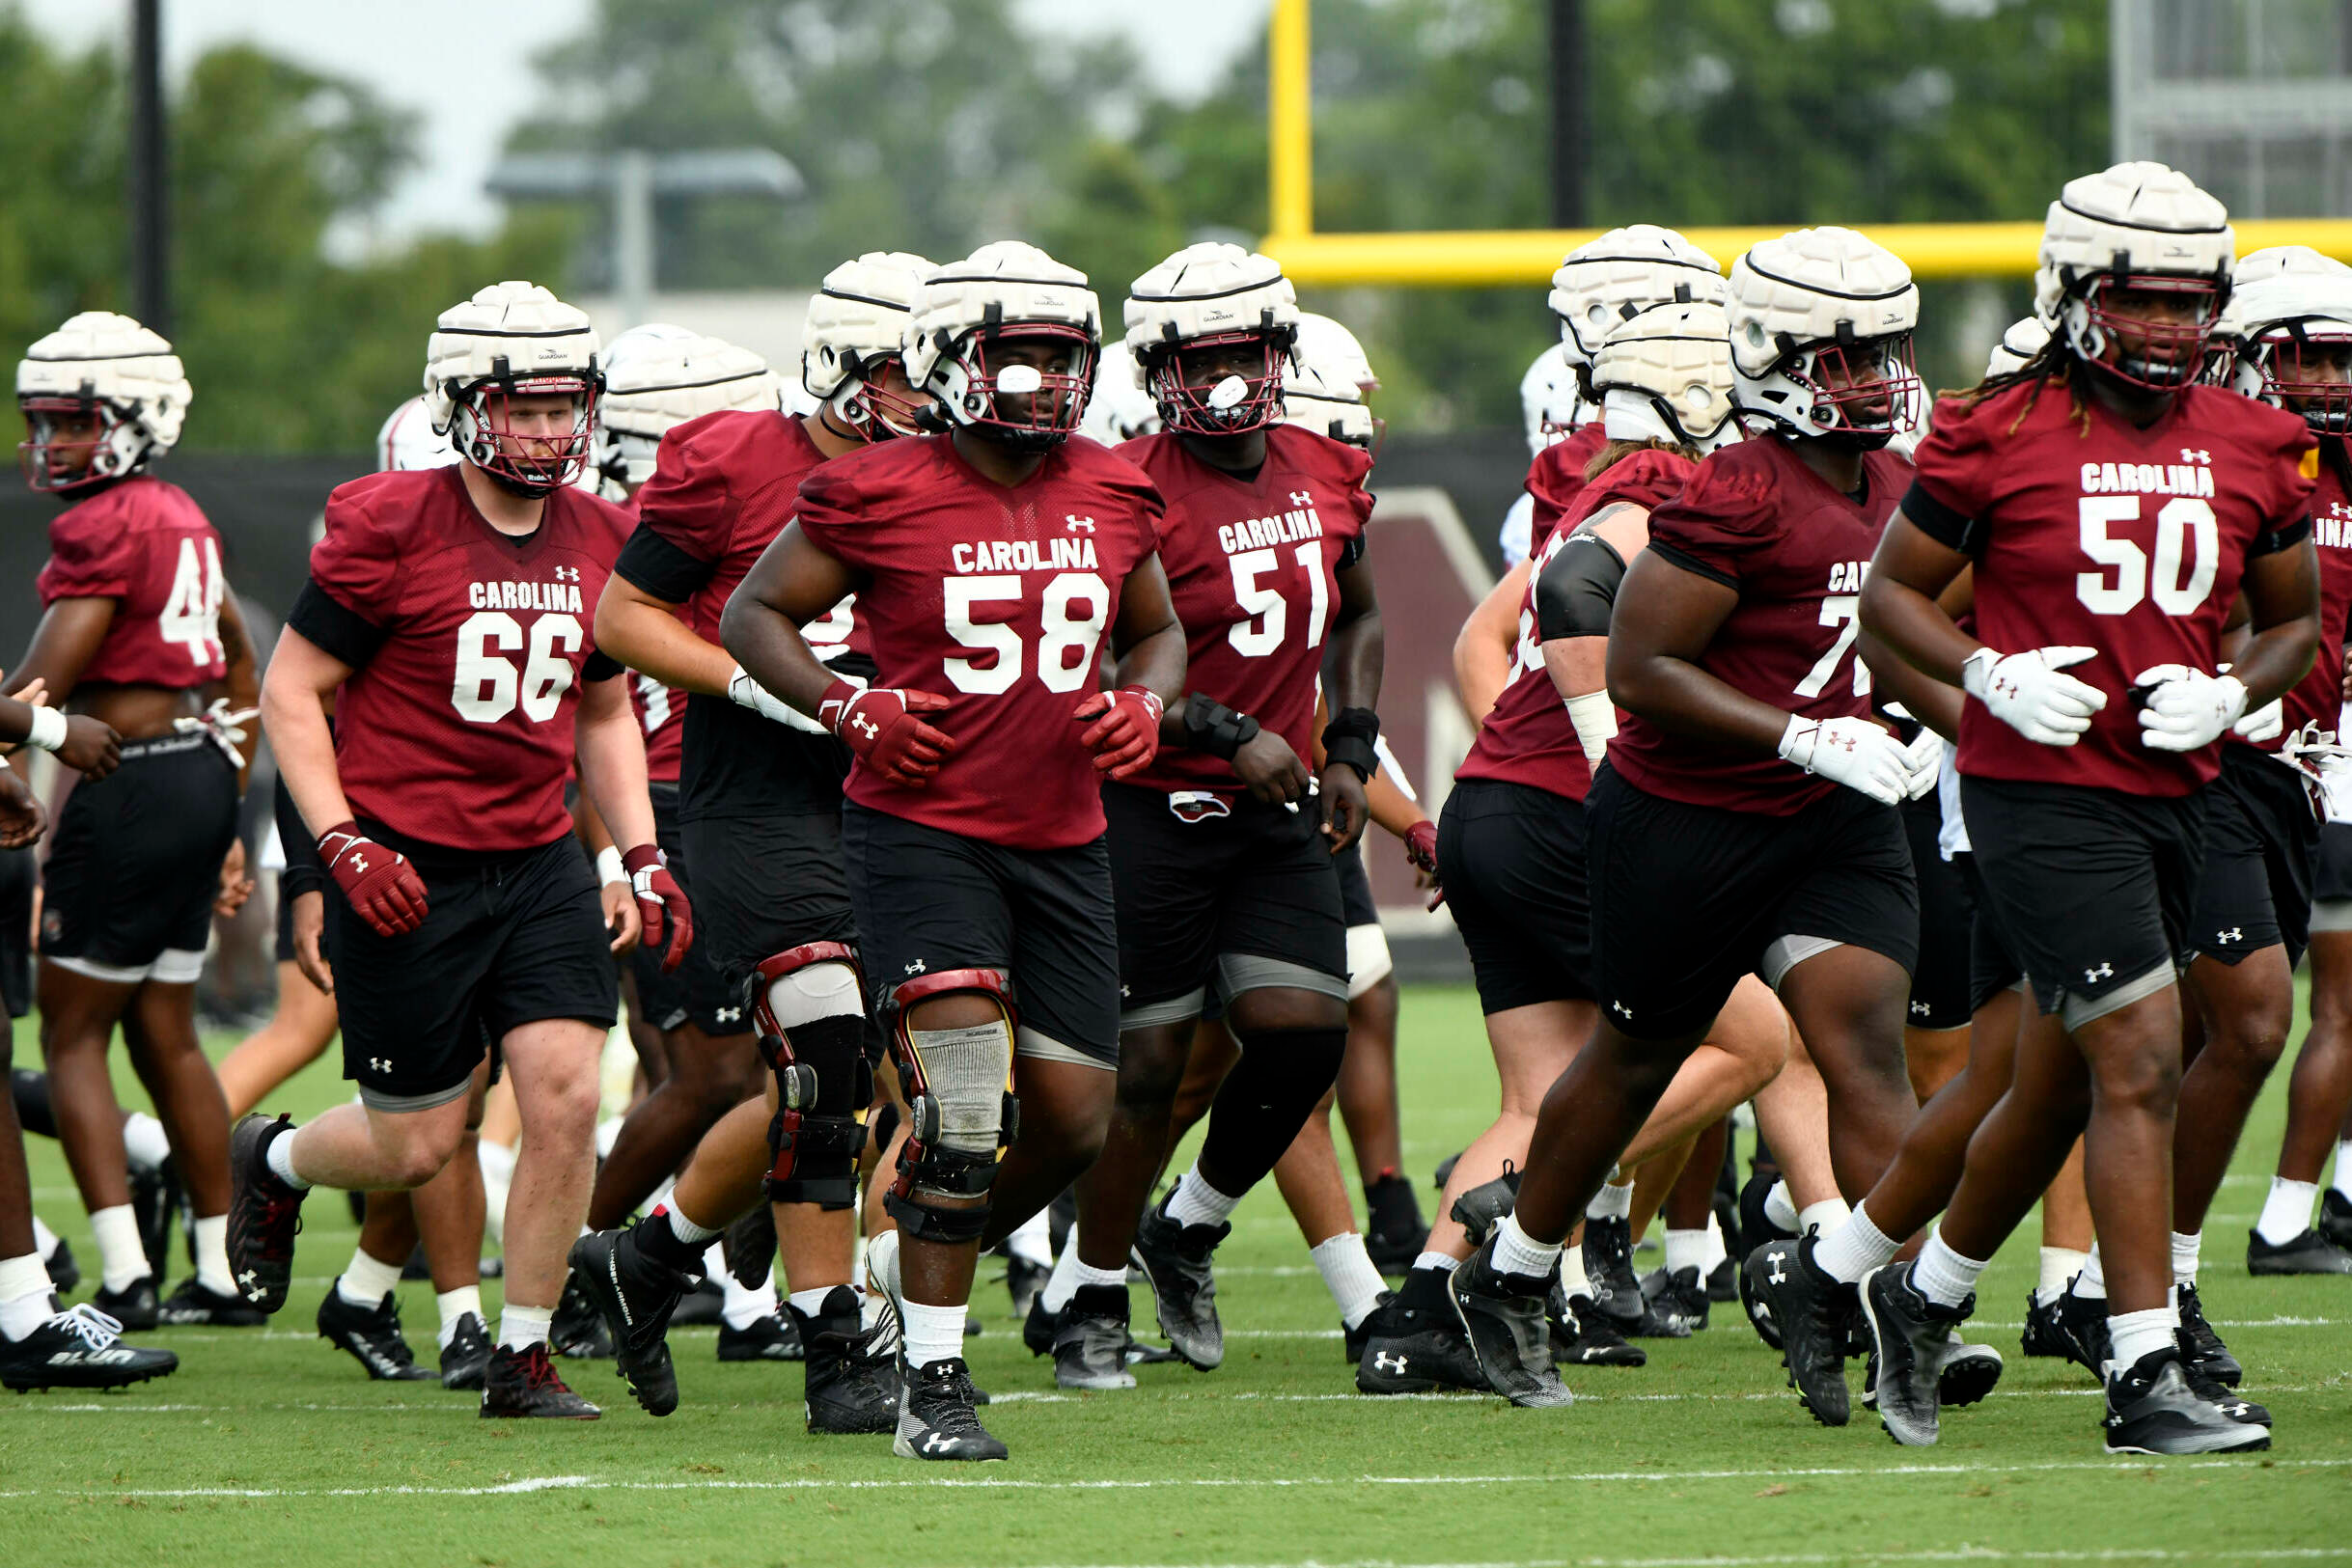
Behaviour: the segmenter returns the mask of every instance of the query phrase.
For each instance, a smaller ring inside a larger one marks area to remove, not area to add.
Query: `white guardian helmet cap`
[[[2035,279],[2035,307],[2076,357],[2134,385],[2164,392],[2188,384],[2202,372],[2207,341],[2228,297],[2234,270],[2234,236],[2224,206],[2186,176],[2158,162],[2127,162],[2069,181],[2048,208]],[[2193,306],[2188,319],[2164,320],[2114,308],[2118,290],[2183,295]]]
[[[509,281],[489,286],[441,315],[429,343],[424,393],[434,429],[449,435],[457,454],[518,493],[540,496],[577,481],[592,454],[597,399],[604,388],[599,341],[586,314],[529,281]],[[518,397],[560,396],[571,398],[574,411],[568,434],[549,437],[517,432],[512,426],[512,401]]]
[[[1915,426],[1921,383],[1912,359],[1920,293],[1905,263],[1853,229],[1827,226],[1796,231],[1757,245],[1735,261],[1729,276],[1729,318],[1735,401],[1742,412],[1795,436],[1834,436],[1862,447],[1879,447]]]
[[[132,475],[177,444],[192,394],[180,360],[166,340],[127,316],[95,310],[78,314],[32,344],[16,369],[16,395],[29,430],[18,451],[29,484],[37,490],[69,493]],[[96,431],[84,439],[65,440],[57,426],[61,418],[87,418],[97,416]]]
[[[596,465],[604,499],[621,502],[653,476],[661,439],[672,427],[709,413],[725,411],[779,411],[782,405],[780,384],[758,353],[667,323],[647,323],[621,333],[608,347],[605,364],[606,389],[599,407]]]
[[[1019,451],[1048,451],[1077,429],[1091,390],[1101,338],[1099,305],[1084,274],[1024,242],[1007,240],[984,244],[966,259],[943,264],[927,274],[909,317],[903,358],[910,382],[937,399],[944,422],[986,431],[990,438]],[[1009,340],[1044,340],[1061,344],[1063,352],[1044,370],[1026,364],[1002,364],[997,345]]]
[[[882,385],[888,367],[902,364],[908,316],[932,263],[911,253],[870,252],[833,268],[810,301],[805,323],[801,371],[802,387],[852,433],[870,442],[913,432],[928,399]]]

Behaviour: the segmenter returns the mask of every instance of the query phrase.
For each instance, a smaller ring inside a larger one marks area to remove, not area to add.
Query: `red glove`
[[[365,836],[354,819],[326,830],[318,840],[319,857],[356,913],[379,935],[388,938],[413,931],[421,925],[428,909],[427,892],[420,876],[404,856]]]
[[[948,698],[915,689],[861,688],[838,679],[821,698],[817,718],[859,757],[892,783],[905,788],[923,788],[944,759],[957,749],[954,738],[917,718],[916,714],[941,711],[952,705]]]
[[[1425,908],[1433,911],[1443,903],[1445,896],[1437,855],[1437,826],[1424,818],[1412,824],[1403,835],[1403,845],[1409,861],[1425,878],[1429,897]]]
[[[648,843],[624,852],[622,863],[629,877],[643,926],[642,944],[650,949],[662,949],[661,973],[672,974],[680,966],[693,941],[693,918],[690,905],[658,848]]]
[[[1126,686],[1112,692],[1096,692],[1081,702],[1072,716],[1078,721],[1096,720],[1081,736],[1081,744],[1093,753],[1093,765],[1115,781],[1124,780],[1149,764],[1159,746],[1159,726],[1165,705],[1155,693],[1142,686]]]

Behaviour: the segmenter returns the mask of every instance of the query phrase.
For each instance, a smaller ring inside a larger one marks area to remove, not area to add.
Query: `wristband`
[[[1260,733],[1261,726],[1255,717],[1227,707],[1204,695],[1196,692],[1187,699],[1183,718],[1187,746],[1231,761],[1240,748]]]
[[[1342,710],[1327,723],[1323,731],[1322,740],[1328,765],[1345,765],[1356,771],[1367,784],[1378,769],[1376,744],[1380,727],[1377,714],[1369,708],[1353,707]]]
[[[624,866],[622,854],[616,846],[608,845],[598,851],[595,858],[596,868],[600,884],[622,883],[625,884],[631,881],[630,874]]]
[[[42,706],[33,708],[29,731],[24,744],[50,753],[58,751],[67,740],[68,727],[65,714],[57,708]]]

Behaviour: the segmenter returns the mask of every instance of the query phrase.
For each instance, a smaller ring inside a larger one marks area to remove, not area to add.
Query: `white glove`
[[[1887,730],[1867,719],[1843,717],[1815,721],[1791,715],[1779,746],[1780,756],[1806,771],[1849,786],[1890,807],[1901,801],[1910,786],[1910,767],[1905,747]]]
[[[2134,677],[2134,686],[2150,687],[2140,711],[2143,746],[2158,751],[2194,752],[2213,743],[2244,714],[2249,695],[2245,686],[2233,674],[2214,674],[2176,663],[2152,667]]]
[[[2280,698],[2246,714],[2230,727],[2232,732],[2241,739],[2257,744],[2280,737],[2283,732],[2283,699]]]
[[[2005,656],[1990,648],[1980,648],[1962,665],[1963,689],[1982,701],[1989,711],[2032,741],[2048,746],[2072,746],[2089,728],[2091,716],[2106,706],[2106,693],[2061,671],[2092,657],[2096,650],[2086,646],[2050,646]]]
[[[815,734],[825,734],[829,732],[817,719],[802,713],[770,693],[737,664],[732,671],[727,687],[727,694],[731,701],[789,728]],[[839,676],[863,689],[866,683],[854,676]]]
[[[1564,698],[1564,704],[1590,765],[1596,768],[1605,757],[1608,741],[1617,734],[1614,704],[1605,690]]]
[[[1907,797],[1914,800],[1923,798],[1936,788],[1941,773],[1945,748],[1943,738],[1934,731],[1923,727],[1912,742],[1904,749],[1909,775]]]

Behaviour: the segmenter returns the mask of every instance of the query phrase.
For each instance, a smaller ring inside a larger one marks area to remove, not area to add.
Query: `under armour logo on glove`
[[[2112,964],[2104,962],[2094,968],[2086,968],[2085,973],[2087,984],[2095,983],[2102,979],[2113,977],[2115,972]]]
[[[354,819],[331,828],[319,837],[318,846],[320,859],[352,908],[377,935],[390,938],[417,929],[427,915],[428,903],[426,885],[406,859],[365,836]]]
[[[855,717],[851,722],[853,728],[863,736],[870,740],[878,735],[878,728],[862,714]]]
[[[623,859],[642,921],[644,946],[662,952],[661,971],[667,975],[678,969],[693,941],[693,922],[691,907],[657,847],[643,843],[625,852]]]
[[[955,740],[917,715],[940,712],[953,705],[948,698],[915,689],[860,688],[838,678],[819,699],[818,719],[846,744],[862,764],[901,788],[923,788],[956,747]]]

